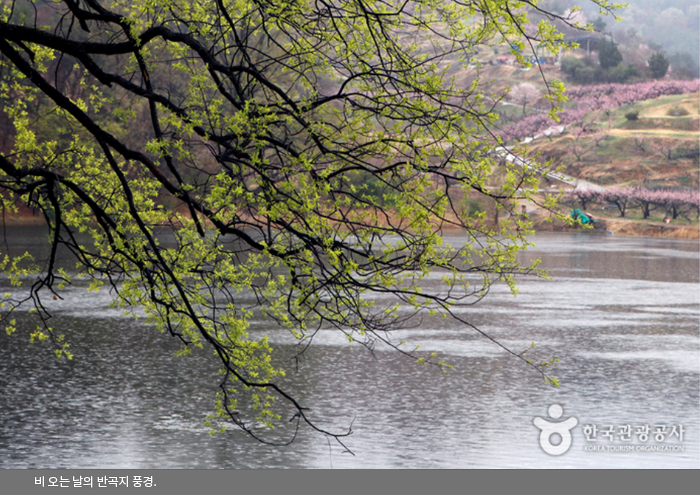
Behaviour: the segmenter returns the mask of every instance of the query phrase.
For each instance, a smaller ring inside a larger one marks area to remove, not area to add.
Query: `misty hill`
[[[540,4],[561,14],[578,3],[584,15],[582,20],[596,24],[596,30],[610,32],[616,41],[625,44],[647,45],[654,49],[665,51],[669,55],[685,52],[697,61],[700,56],[700,37],[698,27],[700,23],[700,5],[697,0],[626,0],[628,6],[620,11],[621,21],[616,21],[609,16],[601,16],[593,4],[573,0],[542,0]]]

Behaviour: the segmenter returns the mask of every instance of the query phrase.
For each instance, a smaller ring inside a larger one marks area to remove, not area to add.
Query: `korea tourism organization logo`
[[[533,422],[536,427],[540,429],[540,435],[539,439],[540,445],[546,453],[555,456],[561,455],[568,451],[572,444],[572,436],[571,431],[578,423],[578,419],[573,416],[563,421],[550,421],[537,416]],[[562,417],[563,409],[559,404],[554,404],[549,407],[548,412],[550,418],[557,420]],[[554,435],[558,435],[560,440],[556,445],[552,441]]]
[[[684,452],[684,446],[680,444],[684,441],[686,430],[684,425],[652,424],[635,424],[629,423],[620,425],[610,424],[583,424],[581,428],[585,442],[583,450],[587,452]],[[548,418],[534,417],[533,424],[540,430],[539,442],[542,449],[549,455],[558,456],[565,454],[572,446],[574,429],[579,423],[578,418],[572,416],[566,419],[561,419],[564,411],[561,405],[553,404],[548,409]],[[675,442],[670,445],[666,442],[672,442],[675,436]]]

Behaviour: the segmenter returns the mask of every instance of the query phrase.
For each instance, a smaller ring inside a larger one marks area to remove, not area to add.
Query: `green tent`
[[[579,209],[575,209],[571,211],[571,217],[575,220],[579,221],[582,224],[594,223],[595,221],[594,220]]]

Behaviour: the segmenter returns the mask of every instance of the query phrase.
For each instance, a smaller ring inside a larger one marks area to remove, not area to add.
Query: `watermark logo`
[[[658,445],[677,436],[677,442],[684,442],[686,430],[684,425],[648,424],[629,424],[619,425],[607,424],[603,425],[591,424],[584,424],[582,430],[587,444],[583,450],[587,452],[685,452],[684,445]],[[622,445],[609,444],[615,441],[622,442]],[[655,445],[647,445],[651,441],[656,441]],[[637,443],[633,444],[635,439]]]
[[[564,421],[549,421],[540,417],[536,417],[533,422],[535,426],[541,430],[539,439],[541,447],[547,454],[555,456],[561,455],[568,451],[572,443],[572,435],[571,431],[578,423],[578,418],[572,417]],[[554,404],[549,407],[548,412],[550,418],[557,420],[562,417],[563,409],[559,404]],[[552,443],[552,436],[556,434],[562,439],[557,445]]]
[[[686,426],[682,424],[666,424],[662,422],[645,423],[629,422],[622,424],[594,424],[584,421],[580,427],[584,441],[583,452],[684,452],[685,448],[683,444],[686,436]],[[552,404],[548,409],[549,418],[534,417],[533,423],[540,430],[539,441],[541,447],[548,455],[559,456],[569,451],[572,445],[574,428],[579,424],[579,419],[573,416],[562,421],[563,411],[562,405]]]

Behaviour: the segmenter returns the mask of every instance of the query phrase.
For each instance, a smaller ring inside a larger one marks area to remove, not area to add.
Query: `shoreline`
[[[605,229],[611,231],[614,235],[633,236],[659,237],[691,240],[700,238],[700,225],[679,224],[656,222],[648,220],[636,220],[621,218],[605,218],[597,217]],[[589,229],[578,226],[572,226],[563,221],[554,219],[550,223],[538,212],[533,212],[531,219],[535,232],[575,232],[588,233],[598,229]],[[3,227],[13,227],[18,226],[31,227],[46,226],[45,219],[41,216],[28,213],[11,214],[6,212],[0,219]]]
[[[604,229],[611,231],[615,235],[645,237],[658,237],[689,240],[700,239],[700,225],[694,225],[666,223],[647,220],[636,220],[621,218],[604,218],[596,217]],[[550,222],[535,218],[533,224],[536,232],[591,232],[603,229],[589,229],[582,226],[572,226],[560,220],[554,220]]]

